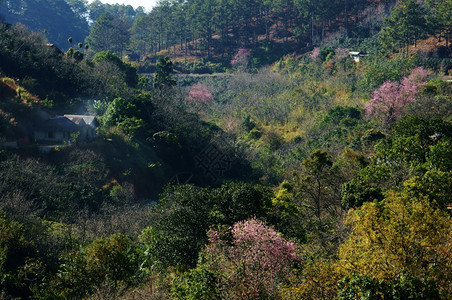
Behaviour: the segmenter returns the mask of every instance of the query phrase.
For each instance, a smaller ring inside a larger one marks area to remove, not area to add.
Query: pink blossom
[[[312,52],[309,56],[311,59],[312,60],[316,60],[319,55],[320,51],[321,50],[317,47],[315,47]]]
[[[230,62],[233,67],[239,67],[241,66],[246,67],[248,64],[251,53],[252,52],[248,49],[244,48],[239,48],[237,52],[232,59],[231,62]]]
[[[292,242],[285,240],[280,234],[270,227],[266,226],[263,222],[254,218],[249,220],[236,223],[227,231],[209,231],[209,238],[210,242],[205,251],[209,265],[217,271],[225,275],[223,278],[223,283],[234,298],[256,298],[273,295],[277,291],[281,284],[291,276],[294,265],[301,261],[296,245]]]
[[[422,67],[416,67],[411,71],[409,76],[407,77],[406,77],[409,81],[414,82],[420,83],[426,81],[428,76],[431,74],[431,71],[427,70]]]
[[[390,124],[399,118],[400,118],[404,108],[408,103],[412,103],[416,101],[416,97],[418,93],[418,89],[424,85],[427,77],[431,72],[421,67],[419,67],[412,70],[409,76],[403,78],[401,82],[387,81],[382,84],[378,89],[374,91],[372,99],[363,107],[367,116],[373,116],[385,120],[386,124]]]
[[[209,104],[213,102],[212,99],[212,95],[208,89],[203,85],[198,83],[192,86],[189,92],[188,98],[187,99],[189,102],[205,104]]]

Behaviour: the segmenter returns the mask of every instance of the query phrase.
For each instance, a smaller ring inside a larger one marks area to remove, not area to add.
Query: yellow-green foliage
[[[281,290],[280,295],[281,299],[293,300],[302,299],[316,299],[320,300],[327,299],[337,299],[337,282],[343,277],[339,274],[334,262],[324,261],[314,261],[309,263],[304,266],[303,270],[299,276],[299,283],[287,287]]]
[[[360,208],[349,212],[347,222],[351,227],[352,231],[350,236],[346,242],[340,246],[338,266],[341,273],[352,274],[370,275],[377,280],[393,280],[403,273],[407,273],[423,280],[431,280],[436,283],[440,291],[445,295],[451,295],[452,289],[450,284],[452,277],[450,270],[452,263],[452,221],[450,215],[435,207],[425,198],[408,197],[404,194],[390,193],[382,203],[366,203]]]
[[[14,79],[6,77],[2,78],[1,77],[2,82],[8,87],[15,92],[15,96],[16,100],[17,101],[21,104],[25,104],[26,106],[30,106],[34,103],[39,103],[39,99],[35,96],[30,93],[24,88],[17,83]]]
[[[272,200],[272,204],[273,208],[279,211],[282,218],[286,218],[293,215],[295,216],[299,216],[299,210],[293,201],[292,185],[288,181],[284,181],[281,185],[280,189],[276,193],[275,197]]]
[[[15,80],[11,78],[5,77],[1,79],[3,80],[2,81],[8,85],[10,86],[14,86],[15,84]]]

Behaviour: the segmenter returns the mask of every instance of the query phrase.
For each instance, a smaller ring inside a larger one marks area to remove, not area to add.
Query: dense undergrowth
[[[0,147],[0,285],[3,296],[9,299],[314,299],[446,299],[451,294],[452,234],[450,199],[452,192],[452,85],[444,75],[449,69],[449,48],[422,48],[424,41],[395,53],[382,38],[363,38],[360,42],[370,53],[357,64],[348,56],[349,39],[342,38],[302,56],[289,55],[262,69],[253,68],[252,53],[243,48],[234,58],[234,68],[227,73],[210,76],[179,76],[175,82],[167,71],[173,67],[168,58],[159,60],[154,87],[112,52],[101,51],[92,59],[77,60],[48,46],[43,39],[20,26],[2,25],[0,48],[0,143],[18,141],[19,149]],[[73,144],[43,155],[30,140],[29,129],[44,113],[90,112],[99,116],[98,139],[86,144],[74,138]]]

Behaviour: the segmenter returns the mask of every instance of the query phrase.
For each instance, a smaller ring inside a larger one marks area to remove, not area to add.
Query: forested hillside
[[[0,13],[7,21],[0,24],[0,291],[4,299],[448,299],[452,293],[452,77],[451,22],[452,4],[451,0],[355,1],[209,1],[162,1],[149,13],[127,6],[77,0],[0,0]],[[95,138],[83,139],[81,128],[67,119],[69,115],[96,118]],[[53,141],[59,127],[68,128],[59,144]],[[43,139],[35,132],[54,124]]]
[[[319,45],[341,34],[353,38],[357,36],[370,35],[381,29],[381,22],[390,9],[394,5],[394,1],[370,1],[366,0],[354,1],[284,1],[213,1],[209,0],[195,1],[161,1],[147,15],[141,7],[135,10],[130,6],[103,4],[99,1],[95,1],[90,4],[83,0],[48,0],[44,1],[28,0],[13,1],[5,0],[0,5],[0,12],[8,23],[20,22],[37,31],[44,32],[48,39],[63,49],[72,46],[66,41],[71,36],[75,45],[80,42],[89,44],[94,52],[109,50],[115,51],[119,56],[126,54],[143,59],[147,56],[151,57],[161,52],[191,60],[195,57],[223,62],[233,56],[238,47],[252,48],[257,55],[257,64],[267,64],[289,52],[305,50],[314,45]]]

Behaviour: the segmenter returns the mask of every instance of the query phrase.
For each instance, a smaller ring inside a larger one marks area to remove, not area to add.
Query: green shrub
[[[259,130],[255,128],[253,129],[249,132],[249,137],[253,139],[257,139],[256,140],[261,138],[262,136],[262,132]]]
[[[207,269],[203,268],[197,268],[184,273],[173,280],[172,289],[172,294],[171,294],[174,299],[203,300],[217,299],[220,297],[220,293],[218,289],[218,275],[211,271]]]

